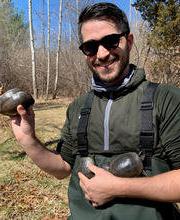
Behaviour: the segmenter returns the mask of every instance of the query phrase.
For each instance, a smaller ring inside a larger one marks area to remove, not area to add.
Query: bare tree
[[[47,77],[46,92],[46,99],[48,99],[49,88],[50,72],[50,0],[47,1],[48,7],[47,6],[48,14],[48,33],[47,40],[48,38],[47,47],[47,59],[48,57],[47,66]]]
[[[79,0],[76,0],[76,4],[77,16],[77,22],[78,24],[79,11]]]
[[[43,10],[42,15],[42,45],[43,43],[42,47],[43,45],[43,51],[45,55],[46,48],[45,43],[45,0],[42,0],[42,12]]]
[[[30,37],[31,52],[32,66],[32,74],[33,88],[34,98],[37,99],[37,89],[36,74],[36,63],[35,56],[34,41],[33,29],[32,14],[32,0],[29,0],[28,3],[29,20],[29,23]]]
[[[61,37],[62,21],[62,8],[63,0],[60,0],[59,3],[59,23],[58,38],[58,44],[56,56],[56,73],[55,77],[54,90],[53,99],[57,98],[56,97],[57,91],[57,85],[59,74],[59,59],[61,47]]]
[[[132,0],[130,0],[129,3],[129,22],[131,26],[132,18]]]
[[[1,96],[4,92],[4,86],[2,82],[0,80],[0,94]]]
[[[70,21],[69,22],[69,39],[70,45],[72,42],[72,27]]]

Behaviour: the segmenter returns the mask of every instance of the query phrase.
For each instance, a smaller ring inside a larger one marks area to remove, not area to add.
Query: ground
[[[67,193],[67,189],[69,178],[62,181],[60,181],[51,176],[46,174],[42,171],[29,159],[15,140],[11,131],[8,117],[4,117],[0,115],[0,189],[0,220],[14,220],[18,219],[25,220],[66,220],[69,214]],[[36,125],[36,129],[37,135],[46,146],[53,149],[56,145],[58,139],[65,119],[65,114],[69,100],[63,99],[56,103],[51,104],[47,103],[39,103],[35,105]]]
[[[23,151],[14,138],[9,125],[9,118],[7,117],[0,116],[0,171],[0,219],[4,220],[17,219],[34,220],[38,219],[43,220],[66,220],[69,213],[67,194],[67,189],[69,178],[62,181],[56,179],[40,170]],[[70,100],[63,99],[55,103],[38,103],[34,106],[36,118],[36,128],[37,136],[50,148],[55,148],[58,139],[64,122],[67,106]],[[53,108],[49,108],[53,105]]]

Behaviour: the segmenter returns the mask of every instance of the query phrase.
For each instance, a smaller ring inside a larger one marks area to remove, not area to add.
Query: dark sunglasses
[[[79,48],[86,56],[92,56],[96,55],[99,47],[101,45],[108,50],[115,49],[118,47],[120,38],[129,34],[127,33],[123,33],[119,34],[114,34],[108,35],[99,40],[90,40],[81,44]]]

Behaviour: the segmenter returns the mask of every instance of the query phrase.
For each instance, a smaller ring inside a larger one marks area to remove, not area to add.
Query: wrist
[[[113,197],[128,197],[129,191],[128,192],[129,182],[130,179],[129,178],[115,177],[115,180],[113,185],[112,186],[112,193]]]
[[[25,141],[22,140],[20,143],[23,148],[27,148],[39,145],[41,145],[40,140],[34,135],[27,135],[29,136],[25,136],[24,139]]]

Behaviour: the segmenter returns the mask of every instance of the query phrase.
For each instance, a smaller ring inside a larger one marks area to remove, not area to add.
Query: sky
[[[28,17],[28,0],[12,0],[12,1],[14,4],[15,8],[16,8],[20,11],[24,11],[25,15],[25,17]],[[112,0],[110,1],[110,0],[106,2],[109,2],[115,3],[119,6],[128,14],[129,14],[129,3],[130,1],[128,0]],[[32,0],[33,4],[33,8],[37,10],[38,9],[42,6],[41,0]],[[60,1],[56,0],[51,0],[50,3],[53,7],[58,8],[58,2]],[[64,2],[69,2],[66,0],[64,0]],[[133,1],[133,0],[131,1],[132,3]]]
[[[12,0],[12,1],[14,4],[15,8],[19,11],[23,11],[25,15],[25,19],[28,20],[28,0]],[[106,2],[111,2],[116,4],[123,9],[128,16],[129,16],[130,8],[130,0],[109,0]],[[42,9],[42,0],[32,0],[32,2],[34,13]],[[59,0],[50,0],[51,9],[54,10],[56,9],[58,12],[58,4]],[[64,0],[65,3],[70,2],[72,2],[68,0]],[[47,1],[48,0],[45,0],[45,4]],[[101,2],[97,0],[96,2]],[[135,2],[132,0],[131,0],[131,2]]]
[[[39,30],[42,30],[42,8],[43,8],[42,4],[43,0],[32,0],[33,23],[33,26],[36,33],[37,39],[39,38],[38,33],[40,36],[40,32],[43,33]],[[51,23],[51,32],[52,36],[54,33],[54,39],[58,37],[56,35],[58,31],[58,14],[59,4],[59,0],[50,0]],[[28,0],[12,0],[14,6],[18,11],[19,12],[23,12],[25,21],[28,22]],[[130,11],[130,0],[109,0],[106,2],[111,2],[117,4],[121,9],[125,11],[130,21],[129,13]],[[70,2],[72,10],[73,10],[73,2],[76,2],[76,0],[63,0],[64,4],[67,8],[67,3]],[[65,22],[64,21],[63,31],[66,32],[70,25]],[[45,0],[45,13],[47,13],[47,0]],[[69,15],[64,14],[64,17],[66,20]],[[101,0],[95,0],[95,2],[101,2]],[[45,19],[46,19],[45,23],[47,24],[47,17],[47,15]],[[75,23],[76,19],[73,19]],[[132,0],[131,0],[132,3],[134,1]]]

